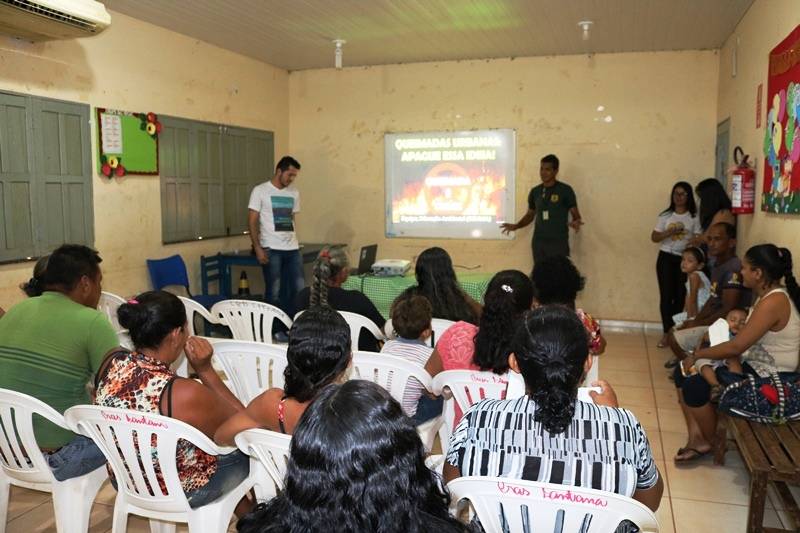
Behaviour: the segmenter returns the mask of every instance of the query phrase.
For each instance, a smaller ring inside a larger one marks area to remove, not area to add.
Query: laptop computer
[[[377,254],[377,244],[363,246],[360,250],[358,268],[356,269],[351,269],[351,274],[360,275],[371,274],[372,270],[372,265],[375,263]]]

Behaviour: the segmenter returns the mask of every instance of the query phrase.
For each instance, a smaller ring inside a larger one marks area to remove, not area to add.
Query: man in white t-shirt
[[[248,205],[249,211],[248,219],[251,241],[259,262],[263,267],[266,290],[265,296],[268,303],[275,305],[288,312],[291,308],[296,295],[304,286],[302,261],[295,229],[294,214],[300,211],[299,192],[292,184],[296,178],[300,169],[300,162],[289,156],[284,156],[277,164],[274,176],[270,180],[255,187],[252,191]]]

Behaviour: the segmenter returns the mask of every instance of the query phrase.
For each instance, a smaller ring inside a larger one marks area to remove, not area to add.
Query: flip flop
[[[678,454],[674,459],[675,464],[685,463],[690,463],[695,461],[711,453],[712,449],[703,452],[691,447],[686,447],[678,450]],[[687,452],[691,452],[691,454],[687,457],[682,458],[678,457],[680,455]]]

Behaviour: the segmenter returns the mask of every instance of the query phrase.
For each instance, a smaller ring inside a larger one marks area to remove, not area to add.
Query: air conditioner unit
[[[75,38],[94,35],[106,29],[111,24],[111,19],[103,4],[94,0],[0,0],[0,33],[34,41]]]

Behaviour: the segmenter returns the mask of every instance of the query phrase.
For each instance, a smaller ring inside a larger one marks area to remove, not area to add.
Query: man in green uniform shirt
[[[570,256],[568,228],[571,227],[577,232],[583,224],[573,189],[565,183],[557,181],[559,166],[559,160],[555,155],[551,154],[542,158],[540,164],[540,176],[542,183],[531,189],[528,198],[528,211],[517,224],[505,223],[500,226],[504,234],[526,227],[535,220],[535,227],[532,242],[533,259],[535,263],[547,257],[557,255]],[[573,219],[569,221],[570,214]]]
[[[61,413],[73,405],[93,403],[86,388],[107,354],[118,345],[117,336],[105,315],[95,309],[100,298],[102,274],[98,265],[101,260],[96,251],[81,245],[63,245],[51,254],[44,278],[45,290],[41,296],[26,299],[13,307],[0,319],[0,387],[30,395],[46,403]],[[39,446],[48,453],[47,458],[56,478],[62,480],[85,474],[103,465],[105,461],[102,454],[92,441],[55,425],[39,417],[34,417],[34,432]]]

